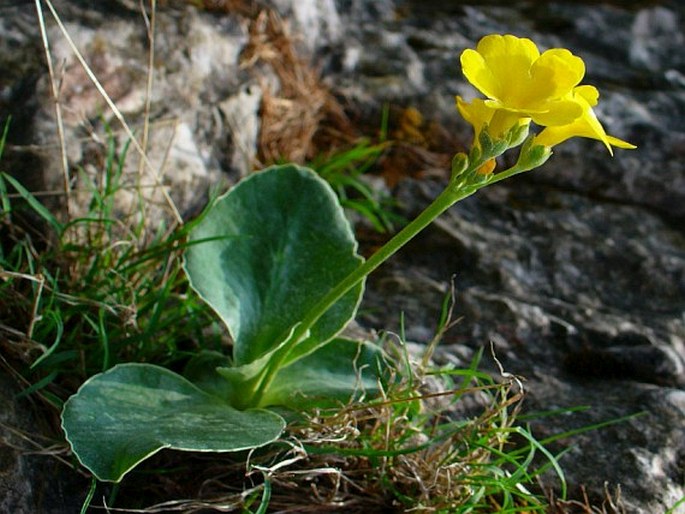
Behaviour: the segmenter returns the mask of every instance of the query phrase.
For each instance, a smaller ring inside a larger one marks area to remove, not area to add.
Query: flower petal
[[[610,145],[620,148],[625,149],[636,149],[637,146],[613,136],[607,135],[607,140]]]
[[[545,127],[539,134],[535,136],[534,143],[536,145],[542,145],[551,148],[569,139],[578,135],[574,127],[570,125]]]
[[[493,98],[497,97],[499,90],[499,85],[496,79],[487,65],[482,55],[471,49],[466,49],[461,55],[460,60],[463,72],[468,81],[482,93],[486,96]]]
[[[613,146],[626,149],[634,149],[636,146],[615,137],[607,135],[603,127],[597,118],[591,107],[587,103],[587,107],[583,115],[571,124],[559,126],[549,126],[542,130],[535,138],[535,144],[551,147],[555,146],[573,137],[583,137],[598,140],[603,142],[612,156],[613,154]]]
[[[516,126],[527,125],[530,123],[530,117],[521,115],[521,113],[509,111],[502,109],[498,109],[493,115],[488,127],[488,131],[493,139],[500,139],[506,136],[511,129]]]
[[[594,86],[588,85],[582,85],[574,88],[573,91],[574,95],[580,96],[582,98],[591,106],[597,105],[599,97],[599,91]]]
[[[568,95],[582,79],[585,73],[585,66],[583,60],[565,49],[551,49],[544,52],[531,66],[530,71],[531,80],[529,94],[533,98],[559,98]]]
[[[458,111],[465,120],[473,126],[476,135],[477,137],[487,124],[488,133],[492,139],[499,139],[505,136],[513,126],[527,124],[530,122],[530,118],[526,116],[522,116],[520,113],[492,106],[490,101],[477,98],[468,103],[463,100],[459,95],[456,99]]]
[[[510,35],[495,35],[486,36],[480,40],[475,50],[466,50],[462,53],[461,61],[464,74],[469,81],[485,95],[492,99],[516,103],[516,98],[522,91],[526,91],[527,84],[530,80],[529,71],[532,64],[540,55],[536,46],[531,40]]]
[[[490,122],[496,110],[489,107],[486,104],[482,99],[475,99],[468,103],[463,100],[460,96],[456,96],[457,108],[464,119],[474,127],[476,133],[479,133],[483,126]]]
[[[536,124],[543,126],[557,126],[570,124],[583,115],[584,106],[576,100],[559,100],[550,102],[546,105],[547,111],[543,112],[531,112],[531,117]]]

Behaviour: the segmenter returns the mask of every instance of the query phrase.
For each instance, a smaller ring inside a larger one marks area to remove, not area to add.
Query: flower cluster
[[[464,75],[487,99],[473,99],[470,103],[457,96],[457,107],[462,116],[475,128],[477,145],[484,129],[492,140],[504,139],[515,130],[530,126],[531,122],[544,128],[531,140],[531,145],[542,146],[548,149],[572,137],[585,137],[602,141],[613,156],[613,147],[632,149],[634,145],[607,134],[593,111],[599,96],[597,89],[589,85],[579,85],[585,74],[585,66],[583,60],[565,49],[551,49],[541,53],[531,40],[510,35],[488,35],[480,40],[475,50],[467,49],[461,54],[461,63]]]

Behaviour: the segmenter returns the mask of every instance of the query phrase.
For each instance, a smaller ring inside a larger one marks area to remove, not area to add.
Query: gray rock
[[[302,0],[295,2],[288,0],[271,0],[265,3],[274,9],[291,22],[293,33],[299,37],[301,43],[311,52],[318,48],[336,45],[340,40],[342,27],[337,9],[334,0]]]
[[[685,494],[685,392],[685,166],[685,53],[685,8],[679,0],[645,2],[491,1],[478,3],[407,0],[265,1],[287,17],[303,52],[320,64],[326,80],[361,113],[378,113],[385,102],[418,108],[426,118],[441,123],[451,135],[454,153],[469,145],[470,129],[455,113],[453,95],[476,95],[460,74],[458,55],[485,34],[496,32],[530,37],[543,47],[566,46],[586,61],[589,81],[602,91],[598,112],[609,133],[638,144],[638,151],[617,151],[613,159],[597,141],[571,141],[558,147],[544,169],[483,191],[456,207],[371,277],[360,321],[373,328],[398,330],[401,310],[405,312],[408,338],[421,344],[431,338],[442,300],[453,278],[457,290],[456,315],[463,319],[446,337],[442,359],[465,364],[476,349],[492,341],[506,370],[525,377],[530,412],[589,405],[585,412],[541,418],[533,424],[540,438],[638,413],[646,414],[562,441],[573,448],[562,460],[573,495],[584,484],[594,499],[603,496],[605,481],[611,488],[620,485],[628,513],[663,512]],[[153,127],[149,153],[183,214],[193,213],[203,202],[207,187],[228,175],[233,181],[244,174],[253,158],[259,126],[260,93],[237,59],[248,38],[244,27],[235,16],[212,16],[172,3],[158,13],[157,66],[150,110]],[[0,110],[14,115],[8,167],[37,189],[59,188],[61,173],[55,146],[53,114],[33,12],[23,7],[5,7],[0,18],[0,55],[5,73],[0,84]],[[145,32],[136,1],[101,2],[62,1],[56,3],[79,46],[129,119],[139,119],[145,105]],[[84,134],[94,146],[102,135],[100,113],[114,125],[51,22],[53,51],[64,58],[63,96],[71,165],[83,163],[89,146],[77,143]],[[407,215],[416,214],[442,188],[440,183],[404,181],[395,192]],[[377,126],[379,117],[362,120]]]
[[[246,28],[234,17],[217,18],[193,9],[160,9],[156,16],[155,65],[151,95],[147,96],[147,46],[145,25],[139,10],[116,4],[84,7],[75,2],[57,2],[57,9],[74,43],[142,145],[142,122],[144,111],[149,110],[150,125],[146,153],[148,162],[142,166],[135,143],[130,145],[124,180],[131,193],[118,195],[120,216],[131,213],[139,181],[150,205],[164,205],[170,202],[161,194],[164,187],[183,216],[196,212],[207,199],[207,190],[229,176],[235,180],[250,171],[254,151],[259,95],[251,99],[245,94],[248,76],[239,66],[239,55],[247,41]],[[10,67],[17,54],[25,57],[23,67],[33,75],[13,77],[2,88],[3,111],[14,114],[7,157],[12,162],[11,171],[38,191],[63,191],[63,177],[50,84],[42,63],[40,39],[34,13],[19,7],[7,7],[3,20],[12,39],[13,49],[2,53],[3,65]],[[102,154],[111,128],[119,153],[130,140],[75,56],[70,44],[46,11],[45,16],[54,64],[60,75],[60,97],[70,174],[77,187],[87,188],[98,181],[102,171],[86,165],[95,150]],[[154,220],[170,219],[169,208],[162,208],[147,214]],[[77,194],[72,197],[75,214],[84,209]],[[235,129],[235,123],[240,123],[240,134]],[[86,175],[75,171],[82,167]]]
[[[370,279],[362,320],[369,326],[397,331],[402,311],[409,339],[427,342],[439,316],[439,307],[453,277],[457,293],[455,316],[463,319],[446,337],[446,352],[496,343],[497,354],[507,370],[525,377],[531,411],[589,405],[586,413],[538,420],[534,427],[544,436],[645,411],[646,415],[568,440],[575,449],[562,460],[574,495],[583,483],[595,500],[602,497],[606,481],[611,489],[619,484],[628,512],[663,512],[684,495],[683,468],[685,417],[679,405],[685,384],[685,235],[681,226],[685,215],[685,169],[683,165],[685,93],[681,79],[684,6],[677,2],[659,2],[655,5],[555,2],[464,6],[442,2],[398,2],[402,22],[369,8],[362,24],[344,17],[356,46],[367,48],[366,62],[383,61],[384,83],[368,81],[364,65],[331,68],[331,72],[350,92],[359,87],[358,101],[401,101],[444,123],[467,145],[470,134],[452,111],[451,95],[474,93],[459,74],[458,54],[488,32],[513,33],[532,38],[543,47],[565,46],[584,58],[588,68],[588,81],[598,86],[602,94],[598,113],[610,133],[638,144],[638,151],[618,151],[611,159],[597,142],[578,140],[559,146],[544,169],[483,191],[454,208]],[[396,193],[410,217],[440,192],[441,184],[404,182]],[[412,51],[399,44],[391,67],[382,44],[384,33],[397,37]],[[411,67],[424,75],[413,84],[430,84],[430,91],[412,88],[407,78]],[[395,80],[409,83],[403,96],[386,86]],[[363,35],[373,25],[373,37]]]
[[[51,440],[57,442],[55,434],[49,434],[49,424],[41,422],[41,416],[37,415],[37,409],[25,398],[16,398],[20,390],[14,380],[2,369],[0,373],[0,512],[16,514],[63,514],[69,512],[79,512],[88,487],[88,480],[76,474],[66,465],[46,451],[40,451],[49,446]]]
[[[465,142],[469,134],[452,109],[454,95],[473,96],[475,91],[462,79],[458,57],[460,52],[486,34],[494,32],[510,33],[533,38],[541,47],[566,46],[582,57],[587,63],[587,81],[600,87],[602,95],[598,112],[612,135],[633,141],[641,147],[639,152],[618,152],[613,160],[606,159],[606,150],[594,142],[574,141],[555,149],[556,156],[544,173],[535,174],[533,179],[613,200],[643,204],[680,219],[685,213],[684,188],[681,161],[684,149],[685,88],[681,79],[685,66],[681,43],[685,18],[682,3],[671,2],[649,9],[628,9],[602,3],[548,2],[532,7],[527,5],[470,7],[439,2],[397,2],[395,6],[361,8],[366,2],[353,2],[365,15],[354,18],[341,15],[348,44],[337,52],[365,48],[364,58],[333,60],[329,71],[348,94],[356,94],[359,101],[393,101],[416,106],[426,115],[442,122]],[[632,64],[630,54],[648,55],[649,67],[642,62]],[[401,24],[391,13],[402,13]],[[335,68],[335,62],[346,65]],[[668,33],[669,27],[679,29]]]
[[[576,449],[562,460],[572,491],[583,483],[595,498],[601,498],[605,480],[612,486],[619,484],[629,512],[662,512],[684,493],[680,464],[685,448],[685,424],[682,412],[663,400],[681,397],[685,384],[685,325],[682,314],[685,261],[685,238],[661,219],[637,206],[604,206],[574,193],[538,189],[537,184],[509,184],[487,190],[454,208],[371,278],[363,310],[366,325],[398,331],[400,312],[404,312],[408,339],[429,341],[452,276],[457,290],[455,316],[463,319],[447,334],[442,354],[495,343],[496,351],[506,370],[524,377],[528,395],[526,405],[532,412],[589,405],[587,413],[540,419],[533,424],[540,437],[643,412],[648,414],[566,441]],[[409,182],[402,184],[400,198],[414,202],[422,193],[434,198],[436,189]],[[632,433],[651,434],[640,440],[628,436]],[[665,471],[655,474],[658,462]]]

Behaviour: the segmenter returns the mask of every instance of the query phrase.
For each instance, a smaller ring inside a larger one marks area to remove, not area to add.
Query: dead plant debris
[[[242,67],[255,71],[262,85],[263,93],[261,112],[262,127],[259,140],[258,157],[262,165],[284,160],[301,163],[314,157],[321,148],[319,139],[353,141],[355,133],[340,104],[331,91],[322,81],[319,71],[298,54],[287,24],[278,14],[271,10],[263,10],[250,24],[249,41],[242,55]],[[276,77],[278,83],[268,80],[269,73]]]

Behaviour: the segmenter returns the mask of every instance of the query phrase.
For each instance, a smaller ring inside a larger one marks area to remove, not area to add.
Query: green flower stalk
[[[579,84],[585,75],[585,65],[582,59],[565,49],[551,49],[541,53],[531,40],[510,35],[488,35],[481,39],[476,48],[464,50],[460,59],[464,75],[473,86],[486,96],[467,102],[460,97],[456,98],[458,112],[474,128],[475,138],[468,154],[458,153],[453,160],[451,177],[446,188],[421,214],[336,286],[314,307],[296,328],[282,354],[265,369],[256,392],[255,404],[268,388],[289,353],[308,332],[317,320],[342,297],[450,207],[484,187],[541,166],[550,158],[553,147],[572,137],[585,137],[602,141],[613,156],[612,146],[633,150],[634,145],[607,134],[591,108],[598,103],[599,93],[594,86]],[[517,164],[506,170],[495,172],[497,158],[508,150],[521,146]],[[528,134],[532,123],[543,128],[539,134]]]

